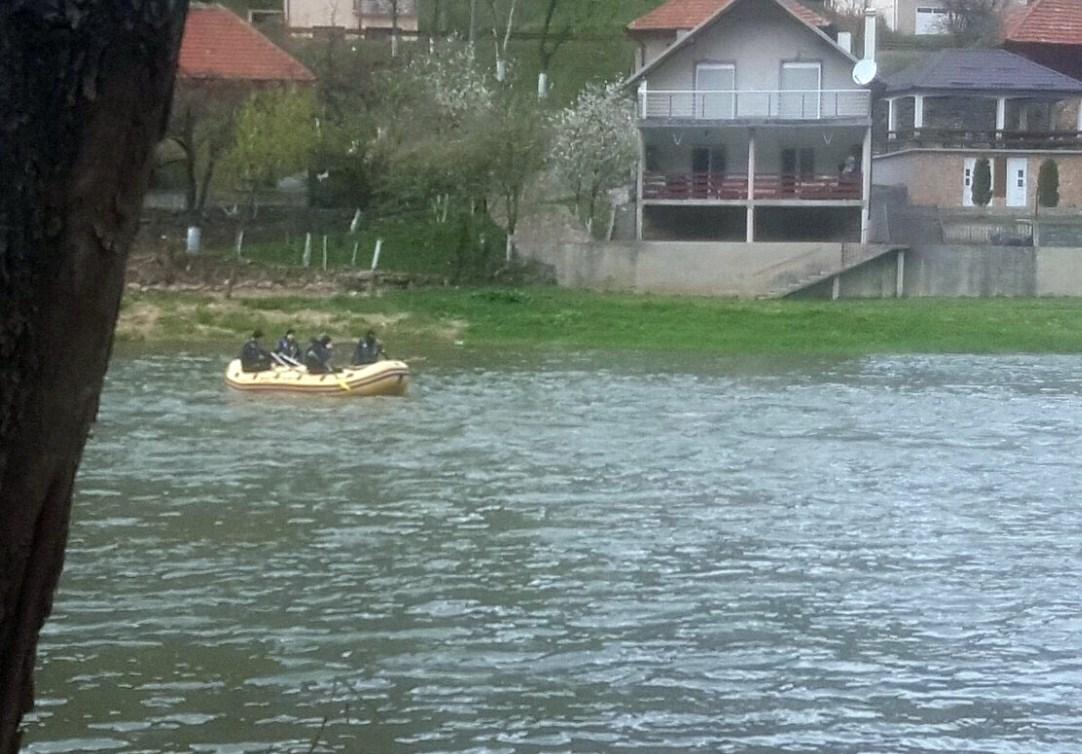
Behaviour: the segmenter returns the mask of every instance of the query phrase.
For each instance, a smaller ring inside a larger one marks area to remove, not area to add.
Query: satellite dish
[[[853,69],[852,76],[854,82],[860,86],[867,86],[877,77],[878,67],[874,60],[864,59],[858,62]]]

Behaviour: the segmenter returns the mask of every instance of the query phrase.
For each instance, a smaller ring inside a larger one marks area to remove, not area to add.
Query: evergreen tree
[[[975,206],[983,207],[988,205],[992,197],[991,165],[987,158],[980,158],[976,162],[972,179],[972,198]]]
[[[1060,199],[1059,190],[1059,173],[1057,163],[1051,159],[1045,159],[1039,168],[1037,193],[1038,202],[1041,207],[1057,207]]]

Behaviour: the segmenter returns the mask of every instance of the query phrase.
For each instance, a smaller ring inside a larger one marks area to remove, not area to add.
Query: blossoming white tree
[[[611,190],[630,183],[634,163],[637,157],[637,142],[631,104],[619,83],[588,85],[572,105],[559,113],[555,122],[551,159],[557,174],[573,195],[577,214],[591,233],[600,200]]]

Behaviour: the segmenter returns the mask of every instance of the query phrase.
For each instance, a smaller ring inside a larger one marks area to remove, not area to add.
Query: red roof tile
[[[1034,0],[1029,5],[1009,14],[1005,19],[1004,28],[1006,41],[1018,43],[1034,43],[1072,45],[1082,45],[1082,0]]]
[[[629,32],[643,32],[693,29],[735,0],[668,0],[659,7],[633,21],[628,27]],[[794,0],[781,0],[792,12],[808,24],[815,27],[824,27],[829,25],[830,21]]]
[[[205,80],[209,79],[256,82],[313,82],[316,78],[307,68],[231,11],[219,5],[193,5],[188,14],[180,53],[178,75],[182,79]]]

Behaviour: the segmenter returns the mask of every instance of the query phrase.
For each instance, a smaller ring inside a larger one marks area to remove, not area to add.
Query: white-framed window
[[[950,32],[949,11],[944,8],[933,6],[919,6],[916,8],[915,29],[915,35],[942,35]]]
[[[711,119],[731,119],[735,117],[736,105],[736,68],[734,64],[726,63],[702,62],[696,64],[695,77],[695,103],[694,110],[696,117]]]
[[[798,62],[782,62],[781,80],[778,117],[796,119],[817,119],[821,117],[821,92],[822,76],[821,63],[815,61],[809,62],[802,61]]]

